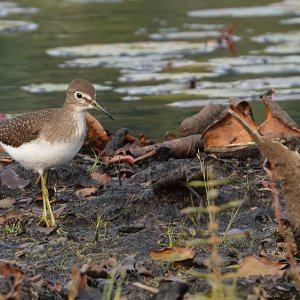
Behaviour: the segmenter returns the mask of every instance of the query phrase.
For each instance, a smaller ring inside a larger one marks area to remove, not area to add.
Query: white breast
[[[83,138],[75,140],[74,142],[60,143],[51,143],[44,140],[39,139],[29,143],[24,144],[19,147],[15,148],[1,143],[1,144],[5,151],[9,153],[12,157],[27,169],[37,170],[40,173],[47,169],[56,167],[64,164],[69,162],[76,155],[80,149],[82,145],[84,140],[84,135]]]

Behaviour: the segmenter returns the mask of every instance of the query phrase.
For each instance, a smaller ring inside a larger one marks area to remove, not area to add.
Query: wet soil
[[[10,195],[16,199],[13,207],[9,209],[19,212],[22,216],[21,220],[8,220],[0,229],[1,238],[0,243],[1,259],[20,269],[25,273],[27,282],[23,281],[22,299],[35,299],[32,295],[38,295],[39,299],[66,299],[68,294],[71,268],[75,266],[79,268],[86,263],[99,263],[113,256],[120,265],[130,257],[132,266],[122,284],[122,294],[129,299],[149,299],[153,297],[150,293],[132,285],[133,282],[140,282],[159,289],[163,284],[172,284],[185,281],[189,293],[210,292],[210,286],[206,280],[195,277],[189,271],[210,272],[203,261],[210,256],[210,250],[207,244],[195,247],[196,256],[189,266],[177,265],[155,261],[150,258],[151,251],[174,245],[185,245],[187,241],[193,238],[208,238],[210,233],[207,229],[208,219],[206,214],[191,216],[182,214],[181,210],[185,207],[206,205],[206,196],[204,188],[192,189],[186,184],[189,180],[203,179],[198,158],[179,159],[156,157],[133,166],[126,164],[109,165],[101,164],[94,168],[92,172],[102,172],[110,176],[112,181],[104,183],[94,180],[88,171],[93,163],[82,156],[78,156],[68,165],[57,169],[49,174],[49,189],[56,191],[52,198],[54,209],[67,205],[58,220],[59,226],[65,233],[53,232],[47,235],[37,228],[36,206],[41,207],[41,201],[36,200],[40,189],[35,183],[37,175],[24,169],[16,162],[5,167],[13,168],[22,178],[31,179],[32,184],[23,189],[11,189],[2,184],[0,191],[0,200]],[[243,204],[234,218],[231,228],[247,234],[244,238],[226,241],[221,245],[219,250],[226,266],[236,265],[240,259],[248,255],[259,255],[263,249],[267,256],[279,258],[285,255],[275,219],[271,193],[262,186],[266,176],[262,167],[263,159],[258,155],[249,155],[239,159],[229,158],[218,159],[212,155],[202,153],[206,166],[213,166],[215,178],[228,178],[230,182],[218,187],[216,203],[220,205],[233,200],[244,200]],[[295,285],[292,279],[285,275],[277,278],[256,276],[238,280],[236,290],[239,299],[298,299]],[[105,281],[88,277],[88,284],[94,291],[79,295],[79,299],[100,299]],[[219,233],[223,234],[233,213],[233,209],[223,211],[218,215]],[[77,196],[76,191],[91,186],[97,188],[93,194]],[[0,293],[7,293],[7,277],[0,276]],[[39,285],[30,280],[39,273],[49,285]],[[155,299],[183,299],[178,296],[156,297]],[[61,283],[62,289],[51,289],[56,283]],[[141,268],[147,269],[149,274],[138,272]],[[284,208],[283,196],[280,191],[280,199]],[[8,209],[1,209],[0,214],[4,213]],[[281,191],[279,182],[277,188]]]

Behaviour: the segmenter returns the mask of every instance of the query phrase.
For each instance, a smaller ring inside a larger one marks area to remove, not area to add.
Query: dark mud
[[[178,159],[152,159],[135,166],[124,165],[99,165],[92,171],[101,171],[111,176],[112,180],[107,183],[101,183],[91,178],[88,170],[93,163],[78,157],[69,165],[58,169],[49,175],[49,188],[57,191],[53,197],[55,209],[66,203],[66,207],[58,221],[65,233],[60,235],[54,232],[47,236],[36,229],[37,216],[30,210],[37,206],[41,206],[41,201],[34,201],[40,189],[34,184],[38,175],[23,169],[17,162],[7,166],[13,168],[22,178],[31,179],[32,183],[23,190],[14,190],[2,185],[0,191],[0,199],[10,196],[16,197],[16,201],[12,209],[18,211],[22,217],[18,227],[14,227],[16,220],[8,220],[0,229],[1,239],[0,243],[1,259],[21,269],[26,274],[27,282],[23,282],[22,299],[33,299],[32,293],[39,295],[39,299],[59,299],[68,297],[67,285],[70,280],[70,271],[73,266],[81,267],[85,263],[99,263],[113,256],[120,264],[128,256],[134,256],[134,263],[123,282],[122,293],[129,299],[151,299],[151,294],[132,285],[136,281],[158,288],[170,281],[184,281],[189,287],[188,293],[201,292],[208,292],[210,288],[206,280],[197,278],[188,273],[190,267],[176,266],[151,260],[150,251],[173,245],[185,245],[186,241],[195,237],[209,238],[207,227],[208,219],[204,213],[193,219],[186,215],[181,214],[181,209],[191,206],[205,205],[205,192],[203,188],[192,190],[186,185],[189,180],[203,179],[198,158]],[[245,200],[237,214],[231,227],[248,233],[246,238],[227,241],[220,246],[220,252],[225,261],[226,266],[235,265],[243,257],[251,254],[259,255],[263,247],[270,257],[278,255],[281,240],[275,220],[271,193],[264,188],[262,183],[266,178],[262,166],[263,159],[257,155],[237,159],[231,158],[217,159],[204,153],[205,164],[213,166],[216,178],[229,178],[230,182],[218,188],[217,205],[223,204],[233,200]],[[255,276],[250,278],[238,280],[236,291],[238,298],[245,299],[253,295],[251,299],[298,299],[294,283],[287,275],[280,278]],[[207,267],[201,262],[210,255],[209,247],[204,245],[196,248],[196,256],[192,264],[193,269],[208,273]],[[103,289],[104,283],[89,277],[88,284],[98,296],[92,293],[81,295],[80,299],[101,299],[99,290]],[[224,234],[233,210],[227,210],[219,214],[219,232]],[[76,190],[96,185],[96,192],[85,197],[76,196]],[[39,274],[49,284],[40,286],[29,279]],[[0,293],[7,293],[7,277],[0,277]],[[137,271],[140,267],[147,268],[152,277],[145,276]],[[59,282],[63,288],[59,291],[48,288]],[[174,295],[159,299],[181,299]],[[283,205],[283,196],[280,191],[280,198]],[[259,294],[268,296],[264,298],[259,298]],[[1,209],[1,214],[8,209]]]

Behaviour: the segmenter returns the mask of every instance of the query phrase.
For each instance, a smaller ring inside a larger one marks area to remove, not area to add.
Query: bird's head
[[[85,80],[81,79],[76,79],[72,81],[71,81],[68,87],[66,95],[66,102],[68,105],[72,105],[76,108],[83,111],[89,109],[96,109],[101,111],[106,114],[106,115],[112,119],[113,119],[111,115],[96,101],[96,91],[93,85],[89,82]]]

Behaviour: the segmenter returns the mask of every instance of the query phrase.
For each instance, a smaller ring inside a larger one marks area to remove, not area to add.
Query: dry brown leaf
[[[158,153],[168,153],[169,157],[174,157],[181,158],[194,156],[198,149],[203,148],[201,140],[201,134],[197,134],[193,135],[176,139],[169,141],[167,141],[160,143],[143,147],[133,147],[128,149],[128,153],[132,155],[137,161],[141,160],[141,156],[144,159],[148,158]]]
[[[87,275],[93,278],[106,278],[110,277],[107,271],[107,268],[109,264],[106,260],[105,262],[104,262],[100,264],[93,263],[89,264],[89,267],[87,271]]]
[[[0,262],[0,275],[4,276],[17,275],[24,275],[23,271],[22,271],[18,268],[11,268],[9,264],[5,262],[1,261]]]
[[[196,114],[183,120],[181,124],[178,129],[179,133],[183,136],[188,136],[190,135],[202,133],[210,124],[212,124],[225,108],[225,106],[221,105],[217,105],[209,104],[204,107]]]
[[[193,259],[195,255],[195,251],[191,248],[175,246],[171,248],[165,248],[161,250],[153,251],[151,251],[150,256],[153,260],[167,261],[170,262],[181,261],[189,259]]]
[[[67,206],[67,204],[64,204],[62,205],[58,208],[53,210],[54,217],[57,219],[59,218],[64,211]]]
[[[97,172],[92,172],[91,175],[92,178],[97,181],[101,183],[111,182],[109,181],[111,181],[111,177],[105,173]]]
[[[89,266],[90,265],[86,264],[82,266],[82,267],[79,272],[76,267],[72,267],[71,272],[71,282],[67,285],[71,288],[70,289],[68,296],[68,300],[74,300],[79,298],[82,299],[101,299],[101,293],[99,289],[93,288],[88,286],[88,282],[87,273]],[[76,297],[79,296],[78,298]]]
[[[75,194],[76,196],[81,197],[87,197],[95,194],[97,190],[97,187],[93,186],[89,187],[86,187],[76,191]]]
[[[247,131],[243,127],[228,111],[224,111],[220,116],[220,118],[210,126],[203,132],[202,138],[204,141],[206,148],[210,148],[227,147],[230,145],[239,145],[248,143],[253,141],[251,137]],[[230,98],[231,105],[231,109],[239,115],[247,124],[253,128],[258,128],[254,121],[252,117],[252,113],[250,104],[245,101],[241,101],[235,98]]]
[[[14,170],[10,168],[6,168],[1,172],[0,176],[2,183],[13,189],[17,188],[21,188],[21,189],[27,186],[30,182],[30,180],[26,180],[19,176]]]
[[[19,219],[19,220],[21,219],[21,215],[18,212],[14,211],[11,210],[6,212],[0,216],[0,226],[4,224],[7,220],[12,219]],[[1,203],[1,199],[0,201]]]
[[[10,197],[6,197],[8,198],[0,199],[0,208],[11,208],[16,200],[14,199],[16,198]]]
[[[7,156],[1,156],[0,158],[0,162],[5,164],[9,164],[13,162],[15,160],[11,157]],[[0,154],[3,150],[4,152],[4,150],[0,144]]]
[[[286,266],[286,264],[278,262],[274,262],[265,257],[246,256],[243,260],[237,273],[239,277],[261,276],[273,276],[277,275],[281,276],[284,274],[285,270],[281,270]]]
[[[142,276],[147,277],[155,278],[153,277],[155,277],[153,273],[149,270],[143,267],[138,267],[137,269],[137,273]]]
[[[54,227],[43,227],[36,224],[31,224],[31,228],[35,231],[48,235],[49,235],[55,231],[56,231],[57,227],[56,226]]]
[[[271,90],[265,95],[261,96],[262,101],[266,108],[266,118],[264,122],[260,126],[258,130],[262,135],[268,136],[272,138],[277,138],[281,139],[285,138],[286,133],[287,134],[295,136],[300,136],[300,131],[297,127],[297,125],[285,111],[281,108],[279,104],[272,99],[276,92],[275,90]]]
[[[86,138],[84,143],[85,145],[89,145],[97,152],[104,149],[105,145],[109,140],[109,138],[106,133],[106,132],[100,122],[93,116],[88,112],[86,114],[87,131]]]

